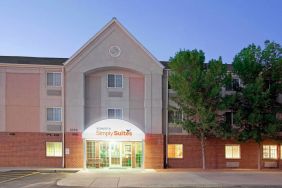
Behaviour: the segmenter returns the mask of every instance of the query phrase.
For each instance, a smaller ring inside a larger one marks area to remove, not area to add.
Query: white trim
[[[165,68],[148,50],[128,31],[115,17],[113,18],[112,18],[110,22],[109,22],[98,32],[91,38],[78,50],[65,62],[62,64],[66,65],[70,63],[69,62],[73,61],[78,55],[82,53],[82,51],[90,45],[93,41],[97,39],[99,35],[105,31],[108,27],[114,23],[116,23],[129,37],[130,38],[146,53],[155,63],[159,65],[162,69]]]

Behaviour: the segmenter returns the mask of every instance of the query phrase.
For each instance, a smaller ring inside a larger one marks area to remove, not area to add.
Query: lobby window
[[[118,74],[108,74],[108,88],[122,88],[123,86],[123,76]]]
[[[60,87],[61,85],[61,73],[59,72],[48,72],[47,75],[47,86],[56,87]]]
[[[60,122],[62,118],[61,117],[62,109],[59,107],[50,107],[52,108],[47,108],[47,121],[53,121]]]
[[[263,145],[263,159],[277,159],[277,146],[275,145]]]
[[[168,158],[183,158],[183,144],[168,144]]]
[[[113,109],[115,108],[111,109],[108,109],[108,119],[123,119],[123,113],[122,109],[118,108]]]
[[[240,159],[240,145],[225,145],[225,158],[228,159]]]
[[[62,142],[46,142],[46,156],[49,157],[62,157]]]

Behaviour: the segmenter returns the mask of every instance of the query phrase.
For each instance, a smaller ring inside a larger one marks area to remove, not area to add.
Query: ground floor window
[[[117,168],[121,167],[130,168],[140,168],[142,167],[143,159],[143,155],[142,142],[115,142],[97,141],[87,140],[86,143],[86,164],[87,168],[99,168],[108,167],[113,168],[117,167]]]
[[[49,157],[62,157],[62,142],[46,142],[46,156]]]
[[[280,145],[280,159],[282,159],[282,145]]]
[[[277,159],[277,146],[275,145],[263,145],[263,159]]]
[[[240,159],[240,145],[225,145],[225,158],[228,159]]]
[[[183,158],[183,144],[168,144],[168,158]]]

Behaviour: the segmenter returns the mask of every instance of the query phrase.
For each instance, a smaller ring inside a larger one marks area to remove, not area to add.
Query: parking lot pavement
[[[26,171],[10,170],[12,171],[0,172],[0,184],[3,183],[11,181],[25,177],[33,175],[39,173],[35,171]]]
[[[51,172],[53,173],[47,173],[31,171],[26,171],[16,172],[8,171],[3,173],[1,171],[0,175],[1,174],[0,178],[7,180],[9,179],[9,181],[0,181],[0,188],[59,188],[56,184],[58,180],[62,179],[67,177],[70,173],[65,173],[61,172],[57,173]]]

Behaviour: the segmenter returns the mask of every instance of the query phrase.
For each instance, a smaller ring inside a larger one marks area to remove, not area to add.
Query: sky
[[[221,56],[225,63],[231,63],[235,55],[243,48],[252,43],[263,46],[265,39],[282,44],[282,0],[277,0],[0,0],[0,55],[15,56],[58,57],[70,57],[106,24],[115,16],[157,59],[166,61],[181,49],[200,49],[204,51],[206,56],[206,61]]]

